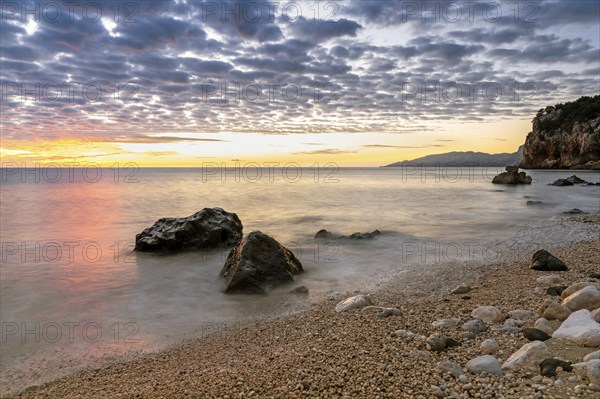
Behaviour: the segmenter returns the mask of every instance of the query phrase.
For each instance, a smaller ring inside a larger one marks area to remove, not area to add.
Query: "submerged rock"
[[[587,213],[577,208],[570,209],[572,210],[562,212],[562,214],[585,214]]]
[[[497,184],[531,184],[532,180],[531,176],[527,176],[525,172],[518,172],[519,168],[518,166],[506,166],[506,172],[501,173],[493,178],[492,183]]]
[[[330,232],[324,229],[317,231],[314,237],[316,239],[351,239],[355,240],[372,239],[382,234],[379,230],[375,230],[371,232],[364,232],[366,233],[356,232],[348,236],[337,236]]]
[[[543,271],[564,271],[569,270],[565,263],[548,252],[548,251],[542,249],[535,252],[533,256],[530,268],[534,270]]]
[[[219,276],[225,280],[225,292],[240,291],[263,293],[274,286],[282,283],[294,281],[293,276],[303,272],[302,264],[291,251],[280,244],[273,238],[259,231],[254,231],[249,234],[231,250]]]
[[[241,240],[243,225],[236,214],[227,212],[220,208],[205,208],[189,217],[179,218],[163,218],[156,221],[151,227],[144,229],[141,233],[136,235],[135,251],[171,251],[189,248],[195,249],[214,248],[224,245],[228,246],[234,245]]]
[[[543,202],[541,201],[528,200],[526,203],[527,206],[532,206],[543,205]]]
[[[554,183],[550,183],[547,185],[554,186],[573,186],[574,184],[568,180],[566,179],[558,179],[553,182]]]

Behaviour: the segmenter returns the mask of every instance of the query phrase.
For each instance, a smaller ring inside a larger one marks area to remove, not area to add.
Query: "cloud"
[[[323,150],[319,150],[300,152],[296,152],[292,154],[297,155],[332,155],[347,154],[356,153],[359,151],[357,150],[351,150],[329,149],[321,149]]]
[[[346,19],[330,20],[308,19],[301,16],[296,20],[289,23],[289,28],[295,36],[303,39],[304,40],[308,39],[315,42],[323,42],[335,38],[346,36],[356,36],[358,30],[362,28],[361,25],[354,21]]]

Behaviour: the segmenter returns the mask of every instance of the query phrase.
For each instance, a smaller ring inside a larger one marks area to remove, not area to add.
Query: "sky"
[[[451,1],[359,0],[345,1],[265,1],[261,0],[91,1],[70,2],[56,1],[1,1],[0,75],[1,89],[0,155],[3,163],[69,163],[110,165],[132,161],[140,166],[200,166],[208,162],[232,166],[236,163],[297,163],[301,165],[378,166],[426,155],[453,151],[514,152],[523,142],[538,108],[600,93],[600,2],[596,0],[570,1]]]

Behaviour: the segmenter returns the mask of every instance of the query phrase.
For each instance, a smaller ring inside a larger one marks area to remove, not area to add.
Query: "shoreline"
[[[463,389],[463,384],[438,370],[439,361],[454,360],[464,367],[467,359],[480,355],[479,344],[485,338],[495,338],[502,351],[495,355],[504,360],[528,341],[519,334],[501,334],[489,331],[471,340],[459,340],[461,329],[447,331],[448,335],[462,342],[461,346],[439,353],[427,351],[421,342],[400,340],[389,335],[396,330],[405,329],[426,336],[436,331],[431,324],[435,319],[458,317],[464,321],[471,320],[470,311],[480,305],[495,305],[505,314],[514,309],[536,310],[547,296],[534,293],[537,277],[547,274],[559,274],[570,282],[587,281],[586,275],[597,271],[600,260],[600,239],[592,241],[546,248],[566,262],[572,270],[565,272],[537,272],[529,269],[530,256],[492,264],[476,262],[436,265],[427,269],[412,268],[392,277],[369,294],[376,305],[399,308],[403,315],[381,318],[372,313],[356,310],[337,314],[333,309],[340,300],[358,293],[332,294],[320,301],[302,306],[308,309],[270,319],[237,323],[233,329],[224,328],[212,335],[183,341],[163,351],[131,358],[98,368],[89,368],[39,386],[30,387],[10,398],[135,397],[223,397],[289,398],[302,397],[433,397],[431,386],[445,386],[449,392],[479,392],[483,398],[492,389],[507,396],[534,397],[537,391],[530,386],[534,375],[514,373],[512,378],[468,376],[472,391]],[[566,377],[561,385],[551,385],[544,392],[554,395],[578,395],[573,391],[580,382],[567,380],[576,373],[563,372],[558,377]],[[600,224],[600,214],[567,217],[561,219],[596,225]],[[468,300],[448,292],[462,283],[473,287]],[[569,356],[556,347],[555,356]]]

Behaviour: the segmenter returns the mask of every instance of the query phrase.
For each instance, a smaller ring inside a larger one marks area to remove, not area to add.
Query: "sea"
[[[333,163],[305,169],[293,164],[282,167],[265,166],[182,168],[139,168],[131,163],[105,168],[10,167],[1,169],[0,211],[0,318],[2,335],[0,349],[0,392],[2,396],[90,367],[162,350],[184,341],[217,333],[245,320],[272,317],[296,311],[331,294],[373,290],[376,285],[409,269],[434,267],[447,262],[479,262],[483,265],[499,261],[530,257],[533,248],[599,238],[572,225],[556,222],[574,207],[586,213],[600,213],[600,186],[548,186],[554,180],[574,175],[591,182],[600,182],[598,171],[526,171],[533,179],[532,185],[494,185],[491,181],[501,168],[459,167],[436,168],[426,167],[340,168]],[[246,233],[259,229],[292,250],[301,261],[305,271],[294,283],[278,288],[267,295],[224,294],[218,274],[228,254],[228,248],[165,254],[133,252],[136,235],[162,217],[186,217],[206,207],[219,207],[239,215]],[[382,234],[371,240],[316,240],[313,235],[323,228],[338,236],[379,230]],[[308,299],[293,299],[288,291],[302,285],[309,289]]]

